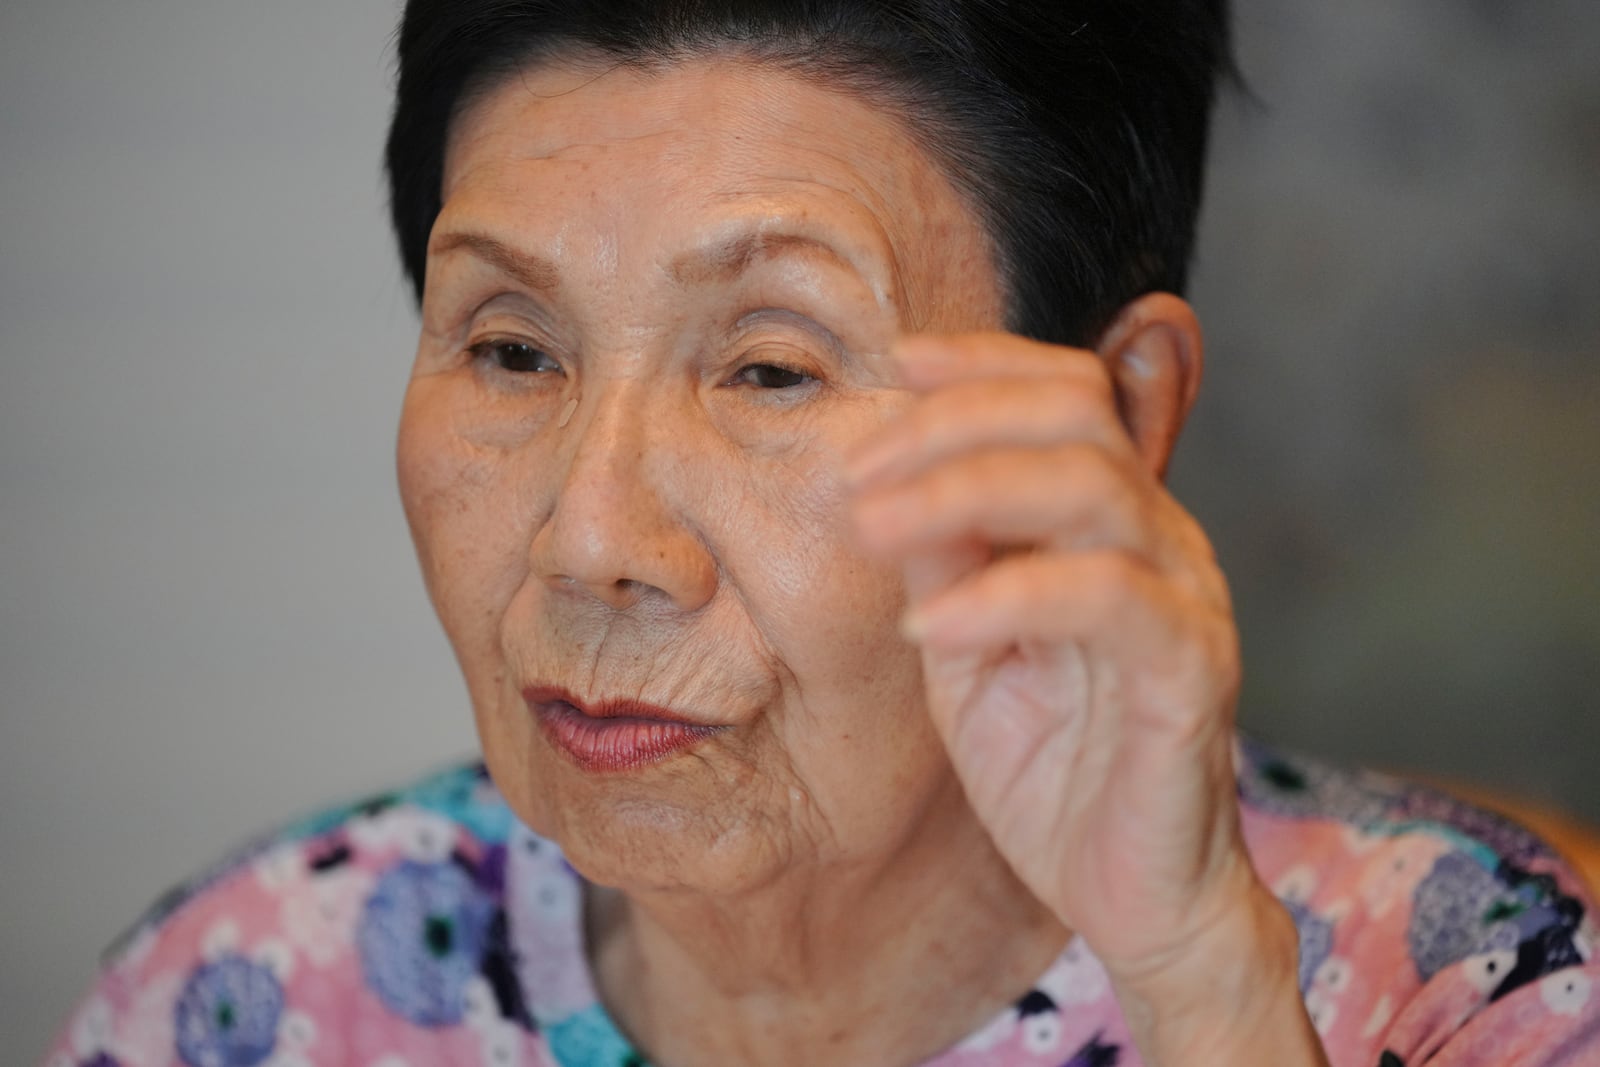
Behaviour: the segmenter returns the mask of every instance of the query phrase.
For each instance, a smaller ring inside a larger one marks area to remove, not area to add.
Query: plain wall
[[[37,1057],[92,973],[98,951],[166,888],[264,827],[471,753],[474,743],[463,687],[423,594],[394,487],[391,440],[415,339],[415,320],[384,228],[379,156],[388,106],[388,40],[398,7],[390,0],[138,0],[7,0],[0,12],[0,732],[0,1060],[23,1065]]]
[[[0,864],[0,1038],[10,1063],[35,1059],[93,972],[97,952],[164,889],[264,826],[469,754],[474,744],[462,685],[425,601],[393,487],[391,440],[416,328],[385,229],[378,158],[387,110],[393,1],[9,0],[0,9]],[[1600,415],[1600,6],[1581,0],[1531,5],[1240,0],[1241,59],[1263,106],[1229,103],[1220,124],[1195,297],[1211,338],[1211,377],[1174,484],[1210,527],[1235,584],[1249,665],[1244,721],[1268,735],[1349,759],[1467,777],[1600,816],[1596,663],[1600,663]]]

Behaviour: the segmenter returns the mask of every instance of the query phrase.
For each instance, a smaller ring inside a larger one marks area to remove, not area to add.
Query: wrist
[[[1226,1062],[1325,1065],[1321,1044],[1307,1015],[1298,985],[1298,935],[1290,914],[1249,871],[1248,884],[1219,905],[1186,943],[1159,961],[1148,961],[1136,970],[1111,971],[1113,987],[1135,1041],[1149,1065]]]

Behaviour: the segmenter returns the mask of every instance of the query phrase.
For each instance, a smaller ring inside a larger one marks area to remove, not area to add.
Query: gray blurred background
[[[34,1060],[93,971],[97,951],[166,887],[265,825],[468,754],[474,743],[461,684],[423,596],[394,492],[389,448],[415,330],[384,226],[378,167],[396,0],[142,0],[4,0],[0,20],[0,1036],[7,1063]],[[1249,667],[1243,720],[1259,733],[1351,761],[1446,775],[1552,803],[1600,822],[1600,360],[1600,6],[1590,1],[1237,0],[1242,63],[1260,103],[1230,102],[1220,120],[1195,298],[1210,335],[1210,377],[1174,483],[1212,531],[1235,586]]]

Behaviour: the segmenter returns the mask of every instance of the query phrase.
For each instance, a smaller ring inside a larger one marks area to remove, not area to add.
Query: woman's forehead
[[[444,190],[446,200],[464,173],[489,161],[540,159],[566,164],[579,173],[607,166],[641,165],[649,170],[640,177],[699,179],[709,185],[791,178],[824,180],[884,205],[914,207],[926,200],[926,186],[946,183],[931,159],[916,145],[898,114],[767,65],[742,58],[709,56],[651,68],[562,64],[537,67],[506,79],[465,108],[452,127],[445,161]]]
[[[725,256],[769,252],[775,243],[814,239],[850,262],[885,302],[900,304],[903,289],[924,290],[930,283],[916,276],[950,260],[982,266],[981,290],[996,289],[987,237],[958,193],[894,112],[758,62],[736,57],[703,57],[649,70],[565,63],[543,66],[506,79],[465,108],[452,131],[443,186],[445,206],[434,232],[434,248],[459,232],[494,233],[513,245],[539,249],[565,240],[610,241],[607,253],[653,241],[674,247],[673,257]]]

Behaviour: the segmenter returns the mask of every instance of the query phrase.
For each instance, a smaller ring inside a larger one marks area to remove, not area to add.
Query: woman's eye
[[[735,380],[762,389],[776,390],[793,388],[815,380],[812,376],[801,371],[779,365],[762,363],[748,365],[740,370]]]
[[[504,370],[514,373],[559,373],[561,369],[558,363],[542,349],[524,342],[507,340],[488,340],[470,346],[469,351],[475,359],[487,361]]]

